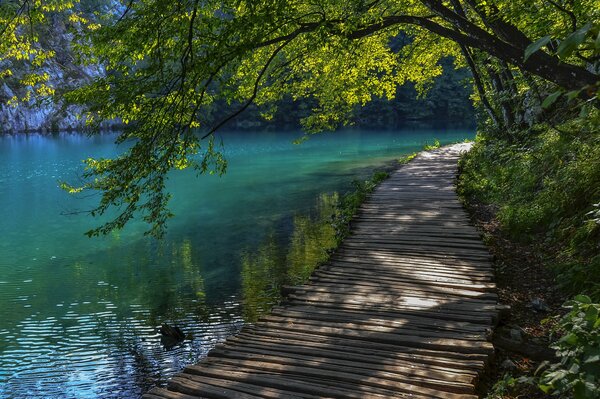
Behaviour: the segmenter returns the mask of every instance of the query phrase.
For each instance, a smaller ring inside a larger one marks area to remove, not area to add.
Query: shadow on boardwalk
[[[476,398],[474,385],[494,347],[487,341],[496,313],[496,302],[489,254],[468,220],[453,190],[457,156],[465,145],[456,145],[421,155],[395,173],[377,189],[363,207],[354,224],[353,231],[329,262],[314,273],[309,284],[295,287],[284,304],[211,351],[208,358],[196,365],[190,366],[170,381],[168,390],[156,388],[144,396],[148,399],[237,398],[387,398],[395,397],[426,398]]]

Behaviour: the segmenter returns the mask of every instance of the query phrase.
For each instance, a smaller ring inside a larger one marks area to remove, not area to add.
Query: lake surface
[[[239,330],[246,319],[253,319],[271,304],[267,294],[279,288],[274,274],[287,273],[310,255],[321,253],[322,231],[310,224],[326,209],[332,193],[350,190],[352,180],[367,178],[375,168],[381,167],[437,138],[444,144],[474,137],[473,129],[456,130],[347,131],[317,135],[300,145],[291,144],[300,133],[228,132],[221,134],[229,167],[226,176],[196,176],[193,171],[174,172],[170,177],[171,209],[176,216],[170,220],[166,237],[160,242],[141,234],[148,228],[140,221],[106,237],[89,239],[82,234],[99,223],[82,212],[91,208],[98,196],[75,198],[58,189],[58,181],[77,182],[83,168],[82,158],[113,156],[124,149],[115,146],[113,133],[90,137],[78,134],[0,136],[0,398],[135,398],[154,385],[164,385],[168,378],[188,364],[198,361],[217,343]],[[166,350],[158,330],[163,322],[178,326],[194,338]]]

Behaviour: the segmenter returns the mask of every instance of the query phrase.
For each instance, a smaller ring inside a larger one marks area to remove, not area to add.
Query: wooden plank
[[[361,241],[349,239],[342,244],[343,248],[350,248],[355,251],[384,252],[394,254],[404,254],[425,255],[429,257],[444,257],[459,256],[465,259],[472,259],[491,260],[492,256],[488,252],[483,250],[467,249],[456,247],[452,247],[441,245],[432,245],[413,243],[407,244],[390,241],[386,243],[381,242]]]
[[[160,388],[153,388],[147,393],[142,396],[142,399],[208,399],[206,396],[188,395],[180,392],[172,391],[166,389]]]
[[[379,265],[383,267],[390,266],[405,265],[412,266],[414,269],[417,265],[426,269],[439,269],[440,267],[447,272],[465,272],[472,274],[488,276],[492,276],[492,268],[484,261],[468,261],[458,258],[439,258],[417,257],[406,254],[402,255],[394,256],[384,253],[366,253],[361,254],[349,249],[347,249],[332,256],[330,263],[333,263],[337,261]]]
[[[340,255],[347,255],[347,259],[352,259],[377,258],[382,260],[393,261],[408,259],[412,260],[422,258],[425,262],[430,261],[441,262],[445,264],[455,264],[456,266],[465,265],[472,267],[476,265],[491,271],[491,266],[488,265],[491,260],[491,256],[474,257],[466,256],[459,256],[440,253],[429,253],[423,250],[416,252],[391,251],[374,248],[354,248],[346,247],[342,245],[338,251]]]
[[[354,320],[350,321],[332,317],[328,317],[322,316],[317,318],[310,315],[306,315],[302,317],[298,317],[283,315],[267,315],[258,320],[262,323],[294,325],[340,328],[357,331],[383,333],[402,335],[407,335],[414,337],[452,339],[458,339],[466,341],[485,341],[485,332],[461,332],[442,330],[427,327],[408,324],[401,328],[391,325],[377,325],[370,323],[361,323]]]
[[[169,389],[184,393],[190,395],[195,395],[199,394],[210,399],[261,399],[262,396],[250,394],[229,389],[223,387],[215,386],[197,380],[193,380],[189,378],[185,378],[185,374],[180,374],[180,375],[173,377],[168,384]]]
[[[450,399],[462,399],[465,393],[461,392],[457,393],[451,386],[449,390],[442,391],[390,379],[380,378],[376,376],[359,374],[346,370],[342,372],[320,368],[284,365],[247,361],[227,362],[223,359],[215,360],[209,358],[206,363],[215,368],[219,368],[224,371],[228,370],[221,365],[229,365],[238,369],[247,369],[261,371],[293,375],[325,380],[332,384],[341,383],[339,387],[343,387],[345,383],[358,384],[368,387],[380,388],[394,392],[403,392],[411,394],[419,394],[429,398]],[[191,366],[185,369],[188,372],[197,366]]]
[[[324,292],[298,291],[288,296],[291,299],[296,299],[302,302],[325,302],[341,304],[363,304],[375,306],[381,306],[385,308],[396,308],[413,309],[419,311],[425,311],[432,310],[448,312],[469,313],[475,315],[479,313],[486,313],[490,315],[496,311],[496,305],[488,303],[468,303],[463,300],[457,300],[453,299],[447,300],[431,297],[411,296],[407,294],[403,295],[367,294],[358,293],[353,295],[347,294],[339,294],[332,292]]]
[[[276,306],[270,314],[293,316],[310,315],[311,317],[332,316],[350,321],[356,321],[380,325],[387,325],[401,327],[407,324],[428,326],[430,328],[454,331],[488,333],[489,329],[483,326],[466,322],[439,320],[411,315],[400,315],[389,316],[382,314],[375,314],[351,310],[333,309],[325,309],[316,307],[304,306],[290,306],[292,307]]]
[[[360,281],[364,286],[374,285],[393,286],[401,288],[403,283],[412,284],[423,285],[424,290],[429,290],[435,292],[441,292],[456,293],[464,291],[469,292],[477,291],[482,293],[491,292],[495,289],[495,284],[478,283],[472,280],[470,281],[441,275],[427,275],[423,274],[417,277],[407,273],[404,274],[400,273],[395,274],[389,273],[382,276],[375,281],[367,280],[368,272],[381,271],[374,268],[350,271],[345,275],[340,267],[331,267],[327,268],[320,268],[313,274],[316,276],[334,279],[338,277],[340,281],[345,281],[351,283],[355,280]],[[347,280],[348,273],[352,273],[352,280]],[[445,287],[449,291],[443,291]],[[472,293],[467,296],[474,296]],[[382,284],[379,284],[380,278]]]
[[[375,300],[379,300],[381,295],[387,295],[380,300],[397,300],[428,299],[441,304],[456,302],[475,305],[476,309],[481,309],[480,305],[491,305],[494,309],[497,302],[497,295],[492,292],[461,290],[440,286],[436,287],[432,284],[419,284],[419,282],[399,282],[395,284],[371,284],[357,280],[353,281],[343,280],[318,273],[310,279],[311,284],[294,287],[293,293],[297,295],[303,293],[341,294],[345,294],[349,297],[362,296],[376,296]],[[432,306],[431,302],[426,306]]]
[[[401,357],[391,358],[387,355],[377,356],[372,353],[364,354],[330,348],[326,346],[316,348],[305,344],[307,343],[279,345],[271,341],[233,339],[224,344],[217,345],[217,347],[228,348],[239,353],[270,355],[280,358],[287,357],[302,358],[307,357],[312,359],[319,358],[332,363],[339,361],[360,362],[362,367],[389,370],[396,370],[407,375],[417,375],[422,377],[431,376],[444,380],[449,379],[468,383],[472,383],[477,377],[477,373],[469,369],[456,369],[456,363],[446,364],[445,366],[433,365],[433,362],[420,361],[413,356],[408,359],[401,359]],[[438,363],[440,358],[434,358]]]
[[[433,266],[420,269],[420,265],[412,263],[406,264],[398,264],[391,266],[382,265],[375,262],[353,262],[335,261],[317,268],[315,271],[331,273],[341,273],[345,275],[350,275],[354,277],[361,277],[365,280],[369,281],[369,277],[373,278],[373,273],[377,273],[378,278],[388,279],[407,278],[417,275],[421,281],[427,281],[429,280],[455,282],[461,284],[468,284],[472,283],[484,289],[494,290],[497,287],[493,281],[492,273],[480,274],[473,276],[471,273],[445,269]],[[415,267],[419,267],[418,271]]]
[[[249,347],[253,345],[262,348],[272,346],[283,352],[295,352],[299,348],[311,351],[317,350],[322,354],[328,353],[332,356],[359,356],[366,361],[372,357],[379,364],[389,363],[396,365],[406,362],[416,367],[421,366],[431,370],[441,368],[445,370],[454,370],[462,373],[475,372],[482,370],[484,366],[483,358],[478,355],[426,350],[422,349],[373,343],[366,345],[360,341],[353,340],[348,338],[324,340],[311,335],[283,332],[280,336],[269,335],[269,331],[265,329],[264,334],[252,334],[252,329],[248,332],[242,333],[230,339],[235,343],[240,342]]]
[[[356,269],[378,271],[392,273],[400,273],[408,268],[413,273],[417,272],[422,269],[423,273],[445,275],[456,275],[471,279],[475,278],[482,279],[489,279],[493,277],[491,270],[484,269],[480,271],[476,265],[455,264],[451,261],[439,260],[432,259],[428,260],[423,259],[422,263],[416,262],[409,258],[401,257],[393,259],[387,257],[371,256],[358,257],[353,255],[343,258],[336,256],[326,265],[321,266],[324,267],[329,265],[332,267],[346,267]]]
[[[272,372],[259,372],[241,367],[235,367],[227,365],[220,365],[207,359],[201,364],[186,367],[184,373],[219,378],[278,389],[287,389],[312,395],[321,395],[322,397],[343,398],[359,398],[370,397],[378,399],[386,399],[395,393],[388,390],[382,389],[377,390],[364,385],[347,383],[345,386],[341,386],[333,381],[321,378],[309,378],[312,376],[292,375],[285,376],[281,373]],[[421,398],[426,397],[418,394],[414,397]]]
[[[390,367],[384,367],[370,368],[359,362],[341,361],[331,361],[327,358],[306,356],[288,356],[284,357],[262,354],[245,354],[235,350],[216,348],[213,355],[219,357],[218,362],[222,364],[229,364],[235,366],[243,366],[267,370],[290,370],[289,366],[299,369],[305,372],[308,369],[324,372],[331,372],[368,376],[415,386],[437,389],[443,388],[453,393],[468,393],[474,391],[474,386],[470,382],[460,381],[465,379],[472,380],[470,376],[453,375],[454,380],[443,380],[450,377],[448,374],[442,375],[433,372],[427,373],[424,377],[413,372],[410,368]]]
[[[367,331],[363,333],[354,329],[346,329],[342,327],[338,327],[320,326],[316,324],[311,325],[295,323],[295,324],[286,323],[264,322],[257,322],[256,327],[275,328],[279,330],[284,330],[293,332],[310,333],[314,335],[330,336],[335,337],[351,337],[360,340],[364,340],[389,344],[444,351],[448,351],[466,353],[483,353],[488,355],[493,353],[493,347],[490,342],[462,339],[430,337],[420,337],[390,332],[375,332]]]
[[[395,234],[379,235],[373,234],[355,233],[350,236],[347,241],[367,241],[375,243],[381,243],[385,244],[392,243],[406,244],[427,245],[433,245],[454,248],[476,249],[488,252],[486,247],[480,241],[470,240],[466,240],[456,237],[448,237],[440,238],[440,237],[405,235]]]
[[[491,325],[493,315],[461,312],[450,312],[439,308],[433,309],[414,309],[406,307],[396,307],[379,304],[342,303],[319,301],[312,301],[302,300],[301,303],[293,303],[293,306],[310,306],[324,308],[334,308],[346,310],[358,310],[372,313],[374,315],[382,314],[391,315],[413,315],[435,319],[454,321],[464,321],[471,322],[475,324],[481,324],[486,326]]]
[[[255,394],[262,398],[277,399],[281,398],[292,399],[319,399],[324,397],[322,396],[317,396],[304,393],[300,393],[287,390],[271,388],[257,385],[250,384],[239,381],[233,381],[220,378],[214,378],[206,376],[200,376],[193,374],[182,373],[179,377],[184,378],[196,383],[202,384],[206,384],[213,387],[220,387],[228,392],[232,392],[246,394]],[[211,353],[216,355],[216,350]],[[227,396],[231,398],[235,396]]]

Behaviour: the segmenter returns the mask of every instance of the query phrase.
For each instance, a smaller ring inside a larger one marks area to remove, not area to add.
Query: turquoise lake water
[[[98,197],[75,198],[58,189],[58,181],[77,182],[83,168],[82,158],[110,156],[122,151],[113,144],[116,135],[110,133],[90,138],[80,134],[0,136],[0,384],[0,398],[135,398],[154,385],[164,385],[171,375],[204,356],[212,346],[238,330],[244,322],[243,286],[253,282],[242,281],[242,257],[257,250],[267,237],[276,237],[277,244],[285,247],[294,229],[295,215],[313,215],[320,194],[349,191],[352,180],[367,178],[373,170],[438,139],[444,144],[474,137],[474,130],[437,130],[367,131],[353,130],[317,135],[300,145],[291,144],[301,133],[227,132],[221,134],[229,166],[226,176],[196,176],[193,171],[173,172],[169,181],[174,218],[170,220],[166,237],[161,242],[142,235],[148,227],[137,221],[124,230],[105,237],[89,239],[82,234],[99,223],[80,211],[90,209]],[[193,339],[167,350],[162,346],[158,329],[163,322],[179,326],[184,332],[193,334]]]

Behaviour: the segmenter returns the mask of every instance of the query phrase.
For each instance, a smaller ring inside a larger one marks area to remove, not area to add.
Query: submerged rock
[[[186,336],[180,328],[176,326],[171,326],[165,323],[159,329],[161,336],[161,342],[166,349],[170,349],[172,348],[186,339]]]

